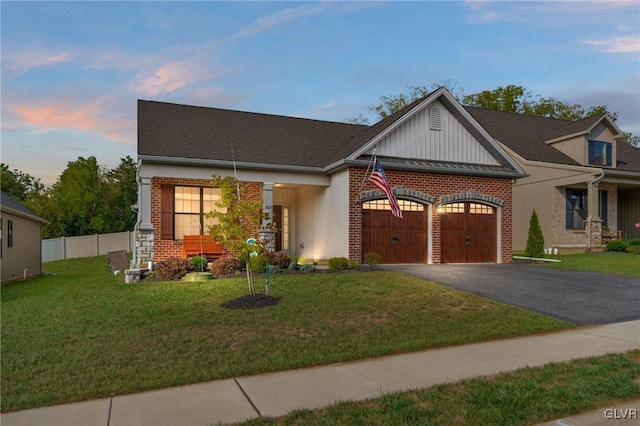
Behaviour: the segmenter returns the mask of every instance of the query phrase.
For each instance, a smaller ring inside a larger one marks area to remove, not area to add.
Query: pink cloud
[[[122,113],[113,108],[108,107],[109,102],[104,99],[98,99],[84,105],[69,105],[62,102],[35,105],[21,104],[13,106],[9,110],[15,117],[16,124],[29,126],[35,129],[31,133],[40,134],[58,130],[75,131],[83,131],[101,136],[115,142],[127,144],[135,144],[135,115]]]
[[[214,77],[214,73],[208,71],[211,67],[204,64],[199,59],[187,59],[182,61],[171,62],[161,66],[156,70],[150,73],[141,72],[136,76],[134,84],[139,92],[143,92],[150,95],[158,95],[173,92],[187,85],[207,80]]]
[[[53,53],[35,49],[30,50],[23,50],[7,57],[3,58],[3,67],[10,77],[19,77],[33,68],[49,66],[70,61],[73,57],[73,52],[69,51],[65,52],[59,52]]]

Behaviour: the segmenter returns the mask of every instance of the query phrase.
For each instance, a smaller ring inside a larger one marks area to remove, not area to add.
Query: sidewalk
[[[262,416],[281,416],[294,409],[314,409],[342,400],[361,400],[378,397],[382,394],[458,381],[462,379],[494,374],[529,366],[538,366],[551,362],[561,362],[577,358],[624,352],[640,348],[640,320],[535,336],[477,343],[326,366],[229,379],[59,406],[47,407],[2,414],[1,420],[2,426],[44,425],[77,426],[181,425],[194,426],[238,422]],[[585,414],[588,419],[576,424],[601,424],[607,421],[603,410]],[[622,407],[640,410],[640,400]],[[548,424],[571,425],[570,418]],[[615,415],[630,412],[618,410]]]

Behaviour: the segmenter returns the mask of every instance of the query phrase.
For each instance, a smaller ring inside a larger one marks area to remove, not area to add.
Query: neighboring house
[[[2,284],[40,275],[42,270],[42,225],[48,223],[4,192],[0,192],[0,264]]]
[[[139,265],[180,255],[184,236],[206,233],[209,222],[205,214],[213,208],[220,191],[210,186],[211,174],[234,175],[234,165],[238,179],[247,185],[246,198],[263,200],[264,211],[271,214],[276,225],[275,250],[322,262],[334,256],[362,262],[365,252],[380,252],[383,263],[510,262],[512,257],[512,183],[525,175],[522,169],[455,99],[446,89],[441,88],[372,126],[366,126],[140,100],[138,104],[138,170],[139,192],[136,254]],[[367,169],[375,152],[403,209],[404,220],[393,217],[384,194],[367,181]]]
[[[545,247],[556,247],[562,250],[576,249],[585,250],[602,247],[607,240],[613,238],[640,238],[640,230],[633,226],[640,221],[640,148],[634,147],[625,141],[621,129],[605,114],[590,117],[575,122],[467,107],[467,111],[492,135],[528,175],[513,185],[513,251],[523,251],[526,246],[530,216],[535,207],[545,240]]]

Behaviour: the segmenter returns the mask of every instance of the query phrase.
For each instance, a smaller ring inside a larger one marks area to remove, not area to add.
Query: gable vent
[[[442,130],[441,127],[441,111],[439,107],[435,106],[430,109],[430,129],[433,130]]]

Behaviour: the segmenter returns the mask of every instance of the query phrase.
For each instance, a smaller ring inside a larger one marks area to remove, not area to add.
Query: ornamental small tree
[[[534,209],[531,216],[530,220],[527,243],[525,251],[525,256],[527,257],[540,258],[544,257],[544,239],[543,235],[535,209]]]
[[[222,244],[235,255],[239,256],[246,264],[247,277],[250,295],[256,295],[251,264],[251,253],[264,251],[264,244],[259,240],[258,236],[263,217],[262,212],[262,201],[244,199],[245,185],[232,176],[222,177],[213,174],[212,185],[220,189],[220,200],[214,204],[218,209],[207,214],[207,218],[214,218],[216,223],[209,228],[209,235],[215,240]],[[246,241],[251,238],[255,239],[256,244],[251,244]]]

